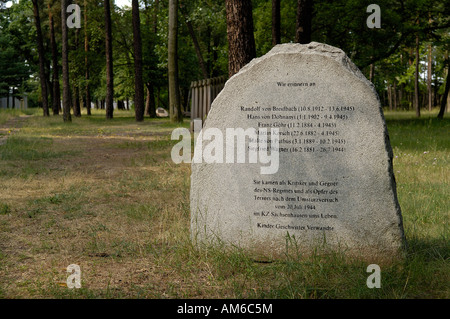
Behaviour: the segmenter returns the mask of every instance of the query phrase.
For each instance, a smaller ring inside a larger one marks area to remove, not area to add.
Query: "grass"
[[[61,157],[65,155],[69,155],[74,153],[74,151],[58,152],[50,151],[53,140],[51,138],[43,137],[24,137],[12,136],[7,139],[5,144],[0,146],[1,150],[0,156],[0,160],[21,160],[34,161],[47,159],[52,158],[57,158]]]
[[[257,262],[240,250],[218,247],[205,251],[196,249],[191,243],[189,233],[190,216],[189,207],[190,165],[186,164],[175,165],[170,158],[170,149],[177,141],[170,141],[170,133],[175,126],[164,119],[146,120],[142,123],[136,123],[131,112],[116,112],[114,120],[107,121],[99,110],[89,117],[74,118],[72,123],[64,124],[61,117],[42,118],[39,113],[31,118],[0,147],[0,298],[308,298],[449,298],[449,240],[448,236],[449,192],[449,120],[437,121],[434,114],[424,114],[419,120],[411,113],[385,113],[394,154],[394,168],[408,245],[406,259],[382,268],[382,288],[369,290],[366,285],[368,274],[364,262],[346,260],[339,254],[330,255],[314,254],[308,257],[289,253],[283,261]],[[80,265],[82,274],[82,289],[66,288],[67,266],[74,263]],[[190,127],[186,120],[182,126]]]
[[[38,109],[0,109],[0,125],[1,125],[19,116],[24,115],[31,115],[38,114],[40,113]]]

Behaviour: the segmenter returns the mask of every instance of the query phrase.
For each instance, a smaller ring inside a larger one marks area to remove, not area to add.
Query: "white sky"
[[[131,7],[131,0],[115,0],[115,4],[120,7],[122,7],[126,5],[130,7]]]

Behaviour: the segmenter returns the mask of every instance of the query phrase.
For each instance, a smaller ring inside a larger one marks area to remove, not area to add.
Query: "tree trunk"
[[[298,0],[297,10],[296,33],[295,40],[297,43],[306,44],[311,42],[311,32],[312,18],[313,4],[313,0]]]
[[[53,98],[53,84],[51,78],[51,63],[52,65],[51,59],[46,59],[45,69],[46,75],[46,80],[47,78],[46,84],[46,88],[47,92],[50,96],[51,97],[47,99],[49,113],[52,106]],[[51,44],[49,50],[51,51]]]
[[[207,79],[209,77],[205,62],[204,61],[198,41],[193,28],[192,24],[183,13],[185,20],[185,22],[194,45],[195,50],[198,60],[200,68],[202,71],[203,78]]]
[[[399,93],[399,105],[401,109],[403,109],[403,105],[404,89],[404,85],[403,82],[400,86]]]
[[[73,113],[75,117],[81,117],[81,110],[79,94],[79,88],[78,84],[76,85],[74,85],[73,98]]]
[[[393,87],[393,110],[396,111],[397,111],[397,89],[396,80],[394,80]]]
[[[104,0],[105,24],[105,40],[106,62],[106,86],[107,86],[105,106],[106,110],[106,119],[113,119],[113,112],[114,86],[113,63],[112,40],[111,17],[110,0]]]
[[[420,117],[419,93],[419,37],[420,36],[416,35],[416,39],[415,58],[415,70],[414,91],[414,102],[415,112],[417,117]]]
[[[155,99],[156,99],[156,103],[155,107],[157,110],[160,106],[160,88],[158,87],[156,88],[157,92]]]
[[[35,22],[37,37],[38,50],[39,60],[39,73],[41,88],[42,99],[43,115],[45,116],[49,116],[48,102],[47,79],[45,68],[45,56],[42,35],[39,12],[38,0],[32,0]]]
[[[450,64],[448,60],[446,60],[448,66],[447,68],[447,72],[445,88],[444,93],[442,97],[440,108],[440,110],[438,116],[439,119],[443,119],[446,108],[446,106],[448,103],[448,98],[450,86]]]
[[[439,86],[438,82],[439,84],[437,77],[435,77],[433,91],[433,106],[437,106],[439,104],[438,101],[438,92]]]
[[[280,0],[272,0],[272,45],[274,46],[281,43],[281,26],[280,28],[281,21],[280,4]]]
[[[389,111],[392,111],[392,87],[389,83],[388,88],[388,97],[389,107]]]
[[[155,101],[154,86],[149,82],[150,83],[146,83],[147,92],[146,107],[145,114],[151,118],[156,118],[156,108]]]
[[[135,85],[135,93],[134,97],[135,109],[135,119],[139,122],[144,120],[144,107],[145,109],[144,100],[143,70],[142,61],[142,44],[140,26],[139,4],[138,0],[132,0],[132,12],[133,34],[134,61]]]
[[[428,78],[427,77],[428,83],[427,81],[428,97],[428,108],[430,112],[432,109],[433,100],[432,99],[432,85],[431,87],[432,79],[432,48],[431,44],[429,44],[428,49],[428,68],[427,72]]]
[[[402,110],[403,109],[403,105],[404,89],[404,83],[402,83],[401,85],[400,83],[399,94],[399,106]],[[400,54],[400,63],[403,67],[403,54]]]
[[[75,74],[73,74],[73,90],[73,115],[76,117],[81,117],[81,110],[79,94],[79,89],[78,72],[75,72]],[[75,45],[74,49],[77,53],[78,52],[79,44],[79,35],[80,29],[76,27],[75,34]]]
[[[58,115],[59,113],[61,102],[60,90],[59,79],[58,53],[56,44],[54,26],[54,22],[53,15],[51,9],[51,5],[49,2],[48,6],[49,18],[50,34],[50,38],[52,54],[52,81],[53,86],[52,88],[53,92],[52,105],[52,109],[53,115]]]
[[[178,14],[178,0],[169,0],[169,26],[168,49],[168,69],[169,91],[169,106],[170,118],[172,122],[182,122],[183,119],[180,107],[180,99],[178,77],[178,51],[177,53],[178,45],[177,46],[178,38],[178,22],[177,18]]]
[[[200,46],[197,39],[194,29],[191,22],[187,16],[185,10],[184,12],[184,7],[181,3],[180,6],[180,10],[182,14],[189,33],[192,40],[197,57],[200,68],[202,72],[203,78],[209,78],[209,77],[206,65],[201,52]]]
[[[226,9],[227,31],[229,62],[229,77],[235,74],[244,66],[256,57],[256,52],[253,28],[252,6],[250,0],[225,0]]]
[[[423,94],[421,97],[422,100],[421,107],[427,109],[427,94]]]
[[[64,122],[71,122],[71,116],[70,112],[71,104],[70,91],[69,76],[68,53],[68,33],[67,26],[66,22],[67,18],[66,10],[67,6],[67,0],[61,0],[61,18],[62,24],[61,22],[62,30],[62,69],[63,91],[63,118]]]
[[[374,77],[374,63],[372,63],[371,65],[370,63],[369,76],[369,81],[373,83]]]
[[[90,87],[89,83],[90,77],[90,69],[88,56],[89,52],[89,39],[87,27],[88,12],[87,7],[87,0],[84,0],[84,15],[85,41],[84,45],[85,55],[85,80],[86,84],[85,89],[85,96],[87,115],[91,115],[91,102]]]
[[[155,0],[154,3],[153,21],[153,30],[156,35],[158,30],[157,25],[158,20],[159,4],[159,0]]]
[[[150,92],[148,86],[146,86],[146,101],[145,110],[144,114],[148,116],[150,115],[150,102],[151,104],[150,97]]]

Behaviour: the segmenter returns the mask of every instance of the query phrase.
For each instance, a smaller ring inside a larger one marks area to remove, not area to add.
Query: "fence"
[[[11,97],[4,97],[0,98],[0,108],[10,108],[23,109],[27,109],[28,107],[28,99],[27,95],[22,96],[24,97],[18,97],[20,98],[9,96]]]
[[[226,77],[222,76],[223,77],[218,77],[191,82],[191,127],[194,119],[199,119],[204,121],[211,107],[213,101],[223,88],[226,81]]]

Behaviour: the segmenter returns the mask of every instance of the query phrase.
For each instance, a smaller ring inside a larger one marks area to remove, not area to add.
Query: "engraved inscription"
[[[272,105],[246,106],[242,105],[238,108],[248,120],[254,120],[256,128],[279,128],[279,132],[274,138],[278,140],[280,154],[289,153],[295,156],[319,156],[328,156],[333,155],[335,159],[340,156],[344,156],[351,146],[344,127],[351,116],[356,110],[355,106],[339,105],[326,106],[308,105]],[[298,231],[334,231],[335,227],[326,225],[326,220],[336,220],[340,217],[335,208],[343,201],[341,187],[345,186],[342,181],[330,180],[297,180],[283,179],[279,180],[259,179],[253,179],[251,186],[253,195],[251,199],[255,204],[263,204],[264,208],[256,210],[251,213],[258,228]],[[318,87],[315,82],[308,83],[298,82],[293,83],[277,82],[277,86],[281,88],[314,88]],[[258,140],[251,142],[267,141],[270,148],[270,140],[268,136],[260,135],[257,129]],[[320,224],[314,225],[314,221],[321,221]]]

